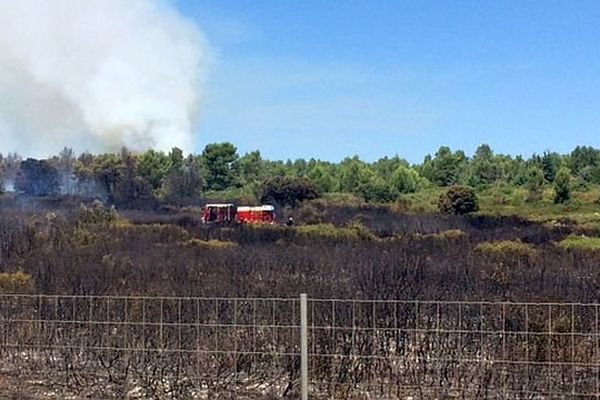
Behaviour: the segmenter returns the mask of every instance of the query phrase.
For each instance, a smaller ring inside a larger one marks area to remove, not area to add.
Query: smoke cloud
[[[26,156],[48,156],[68,145],[76,150],[105,151],[115,150],[122,146],[139,151],[149,148],[167,150],[176,145],[186,151],[193,151],[193,135],[197,127],[202,83],[210,57],[207,44],[199,28],[179,14],[171,1],[164,0],[0,0],[0,124],[0,152],[17,151]]]

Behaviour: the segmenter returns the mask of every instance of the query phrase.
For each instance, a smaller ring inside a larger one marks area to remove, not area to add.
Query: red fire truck
[[[243,206],[237,207],[231,203],[218,203],[214,204],[208,204],[204,206],[202,218],[203,223],[217,224],[238,223],[275,223],[275,211],[274,207],[270,205],[252,206]]]
[[[237,221],[241,223],[275,223],[275,210],[274,206],[270,205],[262,205],[260,206],[243,206],[237,207]]]
[[[205,223],[217,224],[220,223],[230,223],[235,221],[236,212],[236,208],[234,204],[228,203],[220,203],[216,204],[205,204],[202,215],[202,222]]]

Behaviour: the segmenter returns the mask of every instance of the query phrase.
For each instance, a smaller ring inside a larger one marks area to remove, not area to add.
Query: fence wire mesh
[[[300,398],[300,299],[258,298],[195,298],[83,296],[3,295],[0,299],[0,392],[22,399],[123,399],[153,398],[226,399]],[[599,306],[595,304],[459,302],[427,301],[376,301],[329,299],[308,299],[308,330],[309,399],[600,399],[600,377]]]
[[[310,354],[312,384],[316,393],[326,393],[333,398],[362,398],[361,393],[368,393],[372,398],[407,399],[459,398],[464,399],[582,399],[599,398],[598,363],[598,306],[590,304],[544,304],[520,303],[322,300],[311,300],[310,305],[310,326],[312,350]]]
[[[5,379],[19,384],[13,391],[35,398],[63,398],[67,397],[107,399],[118,398],[256,398],[263,394],[285,395],[292,390],[296,379],[299,340],[298,299],[177,298],[145,297],[44,296],[0,296],[1,309],[2,355]]]

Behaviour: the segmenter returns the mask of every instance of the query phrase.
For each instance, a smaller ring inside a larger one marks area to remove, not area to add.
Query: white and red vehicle
[[[202,222],[209,224],[230,223],[235,221],[236,211],[236,206],[231,203],[215,203],[213,204],[206,204],[203,209],[202,214]]]
[[[237,207],[237,213],[236,218],[238,222],[243,223],[275,223],[275,210],[274,206],[270,205],[262,205],[260,206],[243,206]]]
[[[270,205],[252,206],[242,206],[238,207],[231,203],[214,203],[212,204],[206,204],[203,210],[202,217],[202,222],[207,224],[256,223],[274,223],[276,218],[274,206]]]

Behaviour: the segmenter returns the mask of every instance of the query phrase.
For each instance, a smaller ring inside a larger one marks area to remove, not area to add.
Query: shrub
[[[505,205],[507,204],[510,193],[506,193],[506,189],[499,186],[495,186],[485,190],[485,197],[488,198],[490,202],[494,205]]]
[[[435,213],[438,209],[439,196],[447,190],[435,187],[430,188],[425,189],[409,194],[400,196],[399,201],[404,201],[404,205],[408,206],[408,211],[412,213]]]
[[[372,240],[376,238],[369,230],[360,223],[355,222],[346,227],[337,227],[332,224],[324,224],[304,225],[296,227],[295,229],[299,236],[311,239],[328,239],[336,241],[359,240]]]
[[[411,205],[411,201],[405,198],[399,198],[389,206],[390,209],[393,213],[398,214],[405,214],[409,212]]]
[[[508,197],[508,203],[512,206],[518,207],[522,206],[524,202],[528,200],[525,196],[523,192],[518,190],[515,190],[512,195]]]
[[[0,293],[28,293],[33,292],[34,287],[34,283],[31,275],[19,271],[14,273],[0,273]]]
[[[87,246],[92,244],[96,242],[101,239],[102,239],[102,235],[99,235],[95,233],[91,232],[87,229],[83,228],[75,228],[72,233],[71,238],[74,243],[79,246]],[[108,239],[105,234],[103,238]]]
[[[380,203],[388,203],[394,200],[397,196],[397,195],[387,182],[383,178],[379,177],[375,177],[363,183],[359,184],[355,191],[359,192],[367,202]]]
[[[477,197],[473,188],[464,186],[454,186],[449,189],[439,197],[438,206],[439,211],[446,214],[455,214],[460,215],[470,213],[478,210],[479,209]]]
[[[109,207],[105,207],[101,202],[95,202],[91,207],[87,207],[82,204],[79,209],[78,222],[81,224],[108,224],[114,222],[118,217],[116,210],[113,206]]]
[[[590,250],[595,251],[600,250],[600,237],[595,237],[577,236],[573,235],[567,237],[558,243],[558,246],[566,250]]]
[[[533,246],[519,241],[515,241],[505,240],[507,241],[491,242],[485,242],[478,244],[475,248],[476,251],[489,256],[500,257],[513,256],[511,257],[533,258],[539,254],[538,250]]]
[[[424,234],[420,233],[410,234],[405,235],[399,234],[394,235],[391,239],[398,241],[402,241],[408,238],[410,239],[421,240],[425,243],[430,243],[436,246],[441,245],[444,243],[455,245],[459,241],[468,237],[468,234],[460,229],[449,229],[438,232]]]
[[[361,223],[357,221],[353,221],[348,224],[348,225],[346,229],[348,229],[356,234],[360,239],[365,240],[376,240],[377,238],[366,226]]]
[[[438,233],[431,234],[427,235],[425,235],[425,237],[429,237],[441,240],[454,241],[464,238],[468,235],[463,231],[459,229],[448,229],[450,230],[445,230]]]
[[[413,169],[400,165],[392,175],[392,184],[394,189],[397,193],[402,194],[412,193],[418,190],[421,185],[423,187],[425,179],[420,177],[418,173]]]

